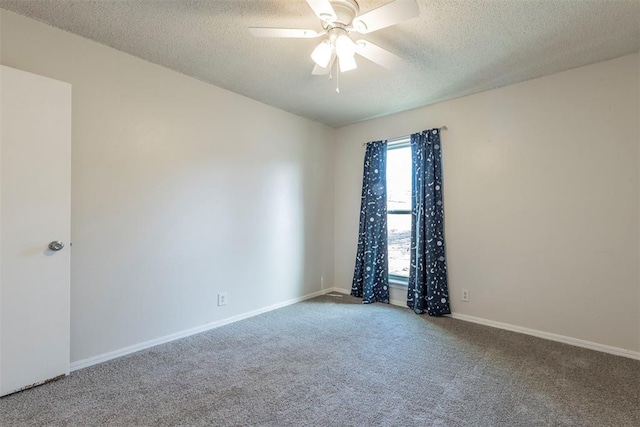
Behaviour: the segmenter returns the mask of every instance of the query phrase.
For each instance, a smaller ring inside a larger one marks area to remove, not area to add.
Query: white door
[[[0,65],[0,307],[0,397],[69,373],[70,341],[70,165],[71,129],[71,88],[69,84]],[[57,251],[47,248],[51,241],[62,241],[65,247]]]

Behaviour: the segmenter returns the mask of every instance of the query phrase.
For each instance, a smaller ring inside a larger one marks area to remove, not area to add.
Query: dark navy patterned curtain
[[[426,312],[430,315],[437,316],[450,313],[444,234],[444,217],[442,175],[442,160],[439,129],[433,129],[411,135],[412,163],[412,228],[410,270],[408,288],[407,306],[417,313]]]
[[[351,295],[362,298],[364,303],[383,302],[389,304],[387,238],[387,210],[386,173],[387,141],[375,141],[367,144],[364,163],[364,170],[361,203],[358,245]]]

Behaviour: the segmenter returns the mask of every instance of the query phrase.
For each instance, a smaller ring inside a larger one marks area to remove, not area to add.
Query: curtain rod
[[[393,143],[402,140],[410,138],[411,135],[406,135],[404,136],[398,137],[386,140],[388,144],[389,143]],[[447,126],[445,125],[442,126],[438,128],[438,129],[442,131],[448,130]],[[369,143],[374,141],[370,141],[368,142],[362,143],[362,145],[363,147],[367,145]]]

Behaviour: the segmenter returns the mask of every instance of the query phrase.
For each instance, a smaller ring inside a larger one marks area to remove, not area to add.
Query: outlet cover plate
[[[227,294],[226,292],[224,293],[219,293],[218,296],[218,306],[223,306],[227,304]]]

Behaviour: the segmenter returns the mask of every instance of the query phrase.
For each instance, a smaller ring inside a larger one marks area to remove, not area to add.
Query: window
[[[390,279],[406,283],[409,275],[411,235],[411,215],[412,163],[410,143],[408,138],[388,145],[387,160],[387,211],[389,274]]]

